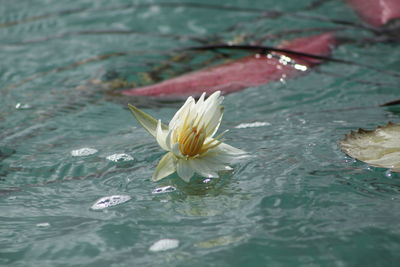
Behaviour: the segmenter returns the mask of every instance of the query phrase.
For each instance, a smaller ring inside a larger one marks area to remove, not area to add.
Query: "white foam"
[[[156,194],[167,193],[172,192],[176,190],[176,188],[172,186],[163,186],[165,187],[161,187],[155,188],[152,192],[152,194]]]
[[[149,249],[151,251],[156,252],[160,251],[164,251],[176,248],[179,246],[179,240],[173,239],[161,239],[154,243]]]
[[[71,151],[71,155],[75,157],[86,156],[88,156],[94,154],[98,152],[98,150],[91,148],[80,148],[82,149],[73,150]]]
[[[236,126],[234,127],[239,129],[243,128],[247,128],[260,127],[272,125],[268,122],[255,122],[251,123],[243,123]]]
[[[48,227],[51,225],[47,222],[43,222],[45,223],[39,223],[35,225],[38,227]]]
[[[106,157],[106,159],[114,162],[119,162],[132,161],[134,158],[131,156],[127,154],[121,153],[119,154],[114,154]]]
[[[112,195],[114,196],[109,196],[103,197],[97,200],[91,207],[92,210],[99,210],[107,208],[113,206],[129,201],[131,198],[130,196],[126,195]]]

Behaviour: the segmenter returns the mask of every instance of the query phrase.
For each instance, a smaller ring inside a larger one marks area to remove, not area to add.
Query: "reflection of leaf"
[[[360,129],[356,132],[352,131],[349,135],[348,133],[341,142],[341,149],[347,154],[352,157],[376,167],[380,167],[389,168],[393,171],[400,172],[400,124],[395,124],[390,122],[385,126],[380,126],[373,130],[366,130]]]
[[[382,106],[389,106],[400,105],[400,99],[396,100],[388,102],[387,102],[381,105]]]
[[[400,99],[392,101],[379,105],[386,108],[386,110],[394,114],[399,115],[400,115]]]
[[[244,238],[244,236],[235,237],[231,236],[222,236],[214,239],[212,239],[205,241],[200,242],[196,244],[197,247],[204,248],[211,248],[219,246],[223,246],[238,242]]]

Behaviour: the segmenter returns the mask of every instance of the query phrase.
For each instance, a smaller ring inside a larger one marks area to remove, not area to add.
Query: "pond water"
[[[0,265],[21,266],[344,266],[396,266],[400,259],[400,203],[400,176],[385,169],[372,167],[348,157],[340,150],[339,141],[351,130],[373,127],[399,121],[400,107],[379,107],[379,105],[399,98],[399,78],[383,71],[400,71],[400,49],[397,43],[375,42],[374,35],[367,30],[318,20],[310,17],[336,18],[360,23],[359,19],[349,7],[340,1],[261,1],[239,0],[220,2],[232,6],[252,9],[247,11],[219,9],[186,2],[112,0],[108,1],[55,1],[51,0],[11,1],[2,0],[0,13]],[[207,66],[211,53],[192,54],[190,60],[171,60],[179,54],[170,50],[215,41],[227,41],[243,38],[247,41],[265,36],[264,45],[275,45],[284,40],[324,31],[336,30],[339,37],[346,41],[332,51],[335,57],[375,66],[378,70],[356,65],[325,63],[300,77],[278,81],[227,95],[224,100],[225,112],[220,131],[231,129],[226,135],[227,143],[249,152],[251,156],[234,165],[234,172],[217,179],[195,178],[188,185],[175,175],[156,183],[149,180],[163,152],[153,138],[135,121],[126,104],[135,104],[167,123],[183,101],[158,101],[117,96],[113,93],[119,85],[150,83],[182,72]],[[279,16],[261,17],[257,10],[282,10]],[[196,1],[212,5],[215,1]],[[149,77],[152,70],[158,77]]]

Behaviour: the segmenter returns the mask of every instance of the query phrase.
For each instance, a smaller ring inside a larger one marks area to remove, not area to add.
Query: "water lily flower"
[[[161,148],[168,152],[161,159],[152,177],[152,181],[157,181],[175,172],[185,181],[189,182],[190,178],[196,173],[205,177],[218,177],[218,172],[224,170],[233,170],[228,164],[239,157],[243,156],[245,152],[222,142],[221,137],[226,131],[219,135],[214,137],[220,125],[223,114],[223,108],[221,105],[223,98],[218,90],[206,99],[204,92],[196,103],[193,97],[189,97],[184,104],[173,117],[168,126],[164,124],[142,111],[132,105],[128,105],[136,119],[149,133],[155,137]]]

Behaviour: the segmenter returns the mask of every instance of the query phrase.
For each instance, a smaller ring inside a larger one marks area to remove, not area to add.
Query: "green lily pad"
[[[357,131],[352,131],[348,134],[345,137],[340,143],[342,151],[354,158],[367,163],[372,166],[379,167],[388,168],[395,172],[400,172],[400,124],[397,124],[389,122],[386,126],[380,126],[373,130],[368,130],[360,129]]]

